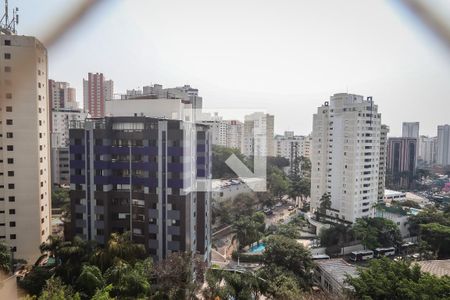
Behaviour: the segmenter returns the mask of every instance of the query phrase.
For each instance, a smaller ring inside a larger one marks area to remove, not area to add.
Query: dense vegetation
[[[424,210],[415,216],[411,216],[409,220],[410,226],[409,228],[411,235],[418,235],[420,240],[427,244],[437,257],[450,257],[450,210],[440,211],[434,208],[430,208]]]
[[[46,299],[58,300],[69,299],[149,299],[174,299],[193,298],[200,288],[204,280],[204,265],[192,255],[187,253],[173,253],[166,259],[157,263],[153,263],[152,259],[147,257],[143,245],[131,243],[129,233],[123,234],[113,234],[105,247],[96,247],[94,243],[82,240],[76,237],[72,242],[65,242],[57,238],[51,237],[48,242],[41,245],[41,251],[55,259],[55,264],[40,266],[33,266],[29,273],[23,280],[19,281],[19,286],[32,297],[37,297],[41,300]]]
[[[415,299],[450,299],[450,277],[446,276],[440,278],[421,271],[419,265],[411,265],[411,263],[406,261],[393,261],[387,258],[380,259],[372,260],[367,268],[361,268],[358,270],[359,276],[347,279],[348,283],[352,286],[354,291],[350,293],[358,299],[388,299],[392,300]]]

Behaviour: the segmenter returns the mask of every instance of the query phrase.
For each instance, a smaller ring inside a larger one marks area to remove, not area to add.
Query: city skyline
[[[318,4],[299,4],[288,2],[284,5],[270,4],[259,5],[258,13],[251,10],[253,2],[240,3],[237,7],[228,3],[216,6],[200,1],[188,4],[174,2],[181,10],[171,11],[163,4],[154,7],[143,2],[133,5],[112,0],[111,5],[102,4],[79,26],[49,51],[52,64],[49,77],[68,82],[78,90],[78,101],[81,102],[82,78],[89,72],[101,72],[116,82],[118,92],[153,83],[160,83],[166,86],[192,85],[199,89],[207,104],[206,108],[232,108],[240,109],[260,107],[275,115],[275,133],[291,130],[306,135],[312,130],[312,115],[318,103],[325,101],[334,93],[346,92],[371,96],[378,103],[383,114],[383,122],[391,128],[390,136],[401,136],[402,121],[421,122],[421,135],[436,136],[438,125],[449,123],[445,111],[437,109],[432,116],[423,113],[424,105],[437,108],[444,105],[450,88],[446,83],[450,77],[448,57],[437,42],[411,21],[406,12],[396,5],[377,2],[359,3],[336,3],[323,8]],[[68,4],[51,1],[43,8],[29,3],[21,3],[21,23],[18,34],[42,36],[43,28],[38,26],[41,18],[59,14],[62,9],[69,9],[74,2]],[[118,17],[130,21],[117,23]],[[306,30],[312,26],[315,34]],[[336,19],[348,21],[335,23]],[[227,15],[234,22],[227,22]],[[374,21],[384,19],[383,24]],[[151,11],[151,18],[146,17]]]

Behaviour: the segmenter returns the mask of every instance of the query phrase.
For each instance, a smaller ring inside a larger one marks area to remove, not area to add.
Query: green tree
[[[273,276],[271,276],[268,285],[267,290],[267,294],[270,295],[275,299],[294,300],[301,299],[301,291],[297,283],[296,277],[291,275],[284,273]]]
[[[152,264],[150,259],[141,262],[137,262],[133,267],[120,259],[117,263],[106,270],[104,276],[108,284],[112,285],[112,288],[109,292],[109,296],[116,297],[119,299],[131,299],[144,298],[149,295],[151,286],[149,281],[150,277],[149,275],[152,270]]]
[[[9,247],[2,242],[0,242],[0,270],[4,272],[9,273],[11,270],[11,258],[12,260],[11,253]]]
[[[289,184],[282,171],[276,171],[269,175],[268,180],[268,187],[269,189],[275,197],[277,197],[279,201],[281,200],[283,196],[287,194],[289,188]]]
[[[341,245],[351,241],[354,239],[353,235],[353,231],[351,226],[342,224],[336,224],[326,229],[322,229],[319,235],[322,246],[328,247],[332,246]]]
[[[23,279],[18,282],[19,286],[24,290],[31,295],[36,295],[36,296],[40,295],[42,291],[45,286],[48,279],[52,277],[53,272],[43,267],[35,266]]]
[[[110,295],[110,294],[113,288],[112,284],[109,284],[101,289],[97,290],[91,300],[113,300],[116,298],[112,298]]]
[[[105,270],[111,266],[119,262],[119,261],[126,262],[132,265],[139,259],[143,259],[146,255],[145,247],[141,244],[134,243],[131,239],[130,232],[126,232],[122,234],[118,233],[112,233],[106,244],[105,248],[98,248],[94,255],[91,257],[91,262],[97,265],[101,270]]]
[[[280,236],[272,236],[267,239],[264,253],[263,254],[263,258],[266,268],[271,268],[278,267],[295,275],[301,287],[307,287],[311,281],[311,269],[313,265],[312,259],[309,251],[301,244],[300,244],[295,240]]]
[[[193,299],[197,293],[200,286],[204,281],[204,271],[205,267],[203,262],[193,257],[191,253],[172,253],[167,258],[155,265],[155,269],[154,273],[156,277],[156,289],[160,295],[165,295],[169,299]],[[195,270],[195,275],[193,271],[193,270]]]
[[[357,219],[353,226],[353,231],[355,235],[356,239],[360,239],[365,248],[372,249],[382,246],[383,247],[387,247],[396,246],[401,244],[401,235],[398,227],[395,223],[390,220],[382,218],[377,217],[375,218],[363,218]]]
[[[212,164],[212,178],[218,178],[225,179],[236,178],[237,176],[229,167],[225,162],[230,156],[234,155],[245,164],[249,167],[247,160],[244,155],[242,155],[239,149],[229,148],[217,145],[213,145]]]
[[[421,238],[424,240],[431,246],[434,251],[436,256],[438,256],[441,249],[444,245],[448,246],[450,242],[450,226],[442,225],[438,223],[430,223],[428,224],[421,224],[421,231],[422,229]]]
[[[85,299],[89,299],[95,294],[97,289],[103,288],[105,281],[99,268],[95,266],[89,265],[84,265],[80,274],[76,282],[77,289],[80,293]]]
[[[238,218],[233,224],[233,229],[235,233],[235,237],[239,243],[239,247],[242,248],[252,243],[257,242],[262,238],[265,228],[265,217],[261,212],[257,212],[251,216],[243,215]]]
[[[395,261],[385,258],[370,261],[368,268],[358,268],[358,276],[352,277],[347,277],[347,282],[354,288],[353,295],[358,299],[390,299],[394,300],[413,299],[448,299],[450,296],[450,277],[446,276],[439,278],[426,273],[421,273],[419,265],[412,265],[408,262],[404,261]]]
[[[42,292],[38,299],[41,300],[80,300],[80,297],[78,293],[74,293],[73,289],[69,286],[65,285],[60,278],[53,276],[46,281],[45,287]]]

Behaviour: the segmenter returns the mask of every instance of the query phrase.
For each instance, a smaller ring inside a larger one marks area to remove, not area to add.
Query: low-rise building
[[[218,179],[213,179],[212,182],[212,195],[213,203],[219,203],[228,200],[232,200],[241,194],[253,194],[253,190],[241,179],[228,179],[224,180]]]
[[[345,290],[352,288],[345,282],[348,275],[349,276],[354,277],[358,275],[356,266],[350,264],[346,262],[342,259],[325,259],[316,261],[316,266],[314,270],[313,279],[315,283],[323,288],[327,292],[342,298],[345,294]]]
[[[384,202],[387,203],[391,203],[392,201],[403,202],[401,201],[406,201],[406,193],[404,192],[397,191],[386,189],[385,188],[384,195]]]

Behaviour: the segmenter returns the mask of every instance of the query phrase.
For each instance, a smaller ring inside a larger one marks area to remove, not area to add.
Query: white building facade
[[[378,200],[381,124],[381,116],[378,112],[378,107],[373,102],[371,98],[364,99],[364,96],[343,93],[334,95],[321,106],[313,117],[312,149],[311,160],[312,164],[311,187],[311,210],[316,211],[320,205],[320,198],[327,193],[331,195],[331,208],[327,214],[333,217],[353,222],[358,218],[370,216],[372,207]]]
[[[70,184],[69,146],[70,141],[69,134],[70,124],[73,122],[84,121],[88,114],[79,109],[60,109],[56,110],[54,109],[51,113],[51,158],[52,182],[53,186],[68,185]]]
[[[438,125],[437,146],[437,152],[436,163],[440,165],[445,166],[450,165],[450,125],[440,125],[439,127]]]
[[[430,166],[436,163],[436,155],[437,141],[437,137],[420,136],[419,139],[419,154],[418,156],[419,164],[424,165]]]
[[[274,156],[274,148],[273,144],[274,130],[274,116],[260,112],[256,112],[245,116],[244,123],[242,153],[247,156],[258,156],[262,157],[267,156]]]
[[[25,260],[32,265],[41,254],[39,250],[40,244],[46,241],[51,232],[51,219],[50,146],[48,81],[47,49],[34,37],[16,35],[3,30],[0,34],[0,51],[2,59],[0,61],[0,117],[2,121],[0,125],[1,136],[0,141],[2,151],[0,151],[0,240],[4,241],[12,249],[15,258]]]
[[[402,137],[407,138],[414,138],[418,139],[419,137],[419,122],[403,122],[402,127]]]

